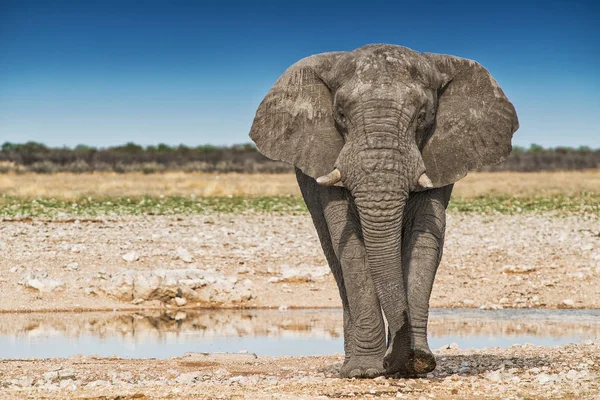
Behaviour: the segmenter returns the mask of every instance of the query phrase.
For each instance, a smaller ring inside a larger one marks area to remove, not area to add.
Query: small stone
[[[193,262],[193,258],[191,254],[190,254],[188,250],[182,247],[178,247],[176,250],[176,251],[178,258],[185,262],[185,263],[189,263]]]
[[[75,371],[72,369],[63,369],[65,370],[60,370],[58,373],[60,379],[63,380],[70,379],[74,379],[75,377]]]
[[[438,350],[460,349],[457,343],[453,342],[453,343],[444,345]]]
[[[573,307],[575,303],[574,302],[572,299],[567,299],[563,300],[562,304],[568,307]]]
[[[577,379],[579,375],[578,372],[572,369],[567,372],[566,377],[567,378],[571,380],[573,380]]]
[[[96,287],[90,286],[85,288],[84,291],[86,295],[92,295],[90,296],[98,295],[98,291]]]
[[[191,372],[183,373],[178,376],[175,380],[175,382],[180,383],[178,384],[190,385],[195,383],[201,380],[201,373],[198,371],[193,371]]]
[[[80,269],[80,265],[78,263],[74,262],[70,263],[68,263],[65,267],[70,270],[73,271],[78,271]]]
[[[59,385],[61,389],[73,390],[76,389],[77,385],[75,383],[72,379],[65,379],[67,380],[62,380]]]
[[[175,297],[175,301],[176,305],[182,307],[180,306],[185,306],[187,304],[187,300],[184,298],[179,297]]]
[[[58,371],[50,371],[48,372],[47,372],[42,375],[44,379],[48,381],[52,381],[58,379],[59,375]]]
[[[76,244],[71,247],[70,251],[74,253],[79,253],[85,250],[86,248],[86,246],[82,244]]]
[[[132,299],[131,304],[133,304],[135,305],[143,303],[145,300],[140,298],[137,298],[133,300]]]
[[[98,380],[90,382],[86,385],[86,387],[91,388],[99,387],[110,386],[111,384],[110,382],[103,380]]]
[[[34,378],[27,376],[23,376],[19,378],[11,381],[14,385],[21,387],[29,387],[33,386],[34,382]]]
[[[140,256],[139,255],[137,252],[133,251],[132,251],[122,255],[122,257],[125,261],[130,262],[138,261]]]
[[[278,309],[280,311],[284,311],[288,309],[287,305],[280,305]]]
[[[171,369],[170,368],[167,372],[167,377],[172,379],[178,377],[180,374],[177,370]]]
[[[548,382],[552,381],[552,378],[548,375],[544,373],[540,373],[536,378],[536,382],[543,385],[548,383]]]

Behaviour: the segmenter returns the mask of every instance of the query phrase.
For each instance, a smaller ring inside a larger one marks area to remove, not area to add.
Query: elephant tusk
[[[320,185],[327,186],[332,186],[341,181],[341,173],[338,168],[334,168],[331,172],[327,174],[317,178],[316,182]]]
[[[429,189],[434,187],[432,182],[428,176],[427,177],[426,173],[422,173],[418,180],[418,184],[421,188],[425,189]]]

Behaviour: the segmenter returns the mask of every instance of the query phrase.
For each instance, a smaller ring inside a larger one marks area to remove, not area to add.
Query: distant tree
[[[6,142],[2,144],[1,149],[2,152],[11,152],[15,150],[18,145],[10,142]]]
[[[533,143],[530,146],[528,151],[533,152],[539,152],[544,151],[544,147],[540,145]]]
[[[168,152],[172,151],[172,149],[169,145],[162,143],[161,143],[157,145],[157,151],[160,152]]]

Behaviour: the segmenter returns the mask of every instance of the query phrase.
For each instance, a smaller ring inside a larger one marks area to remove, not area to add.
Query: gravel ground
[[[528,398],[593,399],[600,395],[600,342],[587,341],[577,344],[558,347],[513,346],[507,349],[462,350],[453,346],[437,350],[438,367],[434,373],[419,378],[399,379],[379,377],[373,380],[350,380],[337,378],[342,358],[338,355],[313,357],[256,357],[252,354],[207,355],[193,354],[166,360],[128,360],[116,358],[75,357],[64,359],[38,360],[8,360],[0,362],[0,387],[3,399],[40,398],[131,399],[187,399],[236,399],[312,399],[379,398],[442,399],[467,398],[516,399]]]
[[[0,312],[89,309],[102,310],[157,307],[178,308],[212,306],[208,300],[133,298],[129,301],[118,300],[107,293],[108,286],[122,283],[118,275],[128,269],[144,275],[158,269],[168,272],[177,270],[209,271],[244,286],[250,295],[222,297],[219,307],[340,307],[340,302],[335,284],[327,269],[314,229],[308,215],[271,215],[266,213],[241,215],[154,216],[124,217],[116,219],[70,220],[3,222],[0,227]],[[445,251],[430,303],[434,307],[500,308],[505,307],[600,308],[600,217],[592,215],[553,216],[545,214],[501,215],[480,215],[453,212],[449,215]]]

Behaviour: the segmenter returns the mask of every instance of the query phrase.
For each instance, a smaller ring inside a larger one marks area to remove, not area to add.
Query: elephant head
[[[405,319],[406,299],[403,293],[400,238],[404,205],[410,191],[445,186],[463,178],[470,170],[502,161],[511,152],[511,139],[518,126],[515,110],[491,75],[477,62],[453,56],[427,53],[422,54],[404,47],[391,45],[368,45],[349,52],[322,53],[300,60],[285,71],[265,97],[258,109],[250,133],[259,150],[269,158],[289,162],[323,185],[342,185],[351,191],[360,217],[369,266],[381,305],[392,329],[394,318]]]

